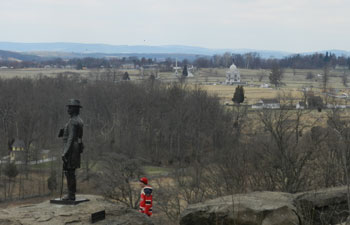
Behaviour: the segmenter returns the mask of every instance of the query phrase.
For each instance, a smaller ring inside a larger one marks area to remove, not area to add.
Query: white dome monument
[[[232,64],[229,69],[226,73],[226,84],[230,84],[231,85],[236,83],[240,83],[241,81],[241,79],[239,71],[236,66],[235,64]]]

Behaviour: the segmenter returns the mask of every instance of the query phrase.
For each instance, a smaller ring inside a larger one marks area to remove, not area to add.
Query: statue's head
[[[69,115],[78,115],[80,112],[80,108],[82,108],[82,107],[79,100],[77,99],[70,99],[69,98],[68,103],[66,106],[67,106],[67,110]]]

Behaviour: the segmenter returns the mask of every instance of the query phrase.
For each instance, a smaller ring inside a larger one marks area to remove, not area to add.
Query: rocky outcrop
[[[322,224],[335,224],[344,222],[348,216],[347,203],[346,187],[332,188],[315,191],[292,194],[277,192],[257,192],[228,196],[211,200],[201,203],[188,206],[182,215],[180,225],[214,225],[218,224],[229,225],[293,225],[313,224],[315,225]]]
[[[313,225],[314,224],[334,224],[341,223],[346,220],[348,215],[347,196],[347,187],[334,187],[336,188],[331,188],[319,190],[300,193],[295,194],[295,204],[298,209],[298,212],[303,223],[304,224],[310,224],[311,221]]]
[[[149,218],[142,214],[136,211],[106,200],[100,196],[88,195],[79,195],[79,198],[87,198],[91,201],[75,205],[61,205],[51,204],[47,201],[39,204],[25,205],[0,210],[0,225],[38,225],[44,225],[48,224],[52,225],[73,224],[90,224],[91,214],[98,211],[105,210],[106,212],[106,219],[97,223],[103,225],[153,225]]]
[[[189,206],[182,215],[181,225],[210,225],[214,224],[261,225],[299,225],[299,219],[296,213],[296,209],[293,203],[293,195],[287,193],[275,192],[254,192],[252,193],[228,196]]]

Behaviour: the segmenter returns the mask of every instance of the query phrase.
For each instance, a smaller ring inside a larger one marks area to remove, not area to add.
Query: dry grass
[[[302,93],[296,89],[290,89],[286,88],[282,89],[264,88],[248,87],[244,87],[246,100],[245,101],[246,104],[253,104],[260,100],[262,98],[275,98],[279,96],[280,95],[290,96],[293,98],[302,98]],[[203,85],[202,87],[210,93],[217,95],[223,102],[227,102],[232,103],[232,99],[236,86],[220,85]]]
[[[42,75],[52,77],[56,76],[60,73],[70,72],[71,73],[79,73],[86,76],[92,71],[86,70],[80,70],[80,71],[72,69],[66,70],[68,69],[53,69],[33,68],[28,68],[26,69],[0,69],[0,78],[7,79],[18,77],[19,78],[34,78],[40,75]]]
[[[317,77],[317,74],[322,74],[323,70],[296,70],[294,74],[292,69],[286,69],[284,72],[284,76],[283,81],[286,85],[278,89],[268,88],[270,89],[245,86],[246,99],[245,103],[249,104],[253,104],[262,98],[276,98],[281,92],[294,98],[301,98],[302,96],[300,90],[304,87],[313,87],[314,92],[320,92],[321,82],[322,77]],[[198,85],[212,94],[216,95],[220,98],[222,103],[230,102],[236,87],[222,84],[225,81],[227,68],[205,68],[194,71],[194,77],[188,78],[187,77],[186,82],[191,85]],[[31,68],[29,69],[0,69],[0,78],[10,78],[17,77],[21,78],[25,77],[30,78],[34,78],[38,75],[52,76],[53,77],[61,73],[78,73],[84,77],[93,78],[95,74],[107,71],[103,69],[87,70],[62,69],[56,68],[47,69],[39,68]],[[260,85],[264,83],[269,83],[268,76],[270,72],[269,70],[256,70],[239,68],[242,80],[246,82],[250,85]],[[350,89],[343,86],[342,81],[343,70],[330,70],[331,77],[329,83],[329,88],[337,89],[339,93],[345,92],[350,93]],[[144,71],[145,77],[141,78],[139,70],[133,69],[135,70],[115,70],[120,75],[127,71],[133,81],[134,80],[147,79],[147,75],[151,71]],[[174,74],[173,72],[160,72],[158,75],[160,80],[166,82],[175,82],[179,80]],[[316,77],[312,80],[306,80],[305,78],[308,72],[312,72]],[[259,82],[259,77],[262,73],[266,75],[263,80]],[[349,71],[344,71],[349,74]]]

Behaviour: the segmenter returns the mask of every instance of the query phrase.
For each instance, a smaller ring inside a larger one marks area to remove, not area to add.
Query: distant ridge
[[[15,52],[0,50],[0,60],[9,61],[33,61],[41,59],[41,57],[34,55],[27,54],[23,54]]]
[[[9,51],[24,52],[62,52],[86,54],[96,53],[107,54],[185,54],[209,56],[216,54],[222,54],[226,52],[240,54],[244,54],[250,52],[257,52],[261,57],[268,58],[272,57],[275,58],[282,58],[293,53],[278,51],[257,50],[249,49],[213,49],[201,47],[177,45],[150,46],[144,45],[119,45],[97,44],[71,43],[58,42],[54,43],[27,43],[5,42],[0,42],[0,49]]]
[[[191,59],[201,56],[211,56],[217,54],[222,54],[226,52],[237,54],[243,54],[251,52],[258,53],[263,58],[276,58],[278,59],[297,54],[306,55],[315,53],[316,52],[295,53],[280,51],[259,50],[251,49],[213,49],[201,47],[178,45],[146,46],[148,45],[120,45],[98,44],[72,43],[59,42],[49,43],[28,43],[6,42],[0,42],[0,50],[12,51],[42,56],[43,57],[52,57],[71,58],[75,57],[79,58],[84,57],[102,57],[123,56],[121,57],[134,56],[145,57],[156,55],[155,58],[162,57],[176,57],[185,58],[186,56]],[[318,52],[320,53],[331,52],[339,56],[343,55],[349,57],[350,53],[349,51],[337,50],[323,50]]]

